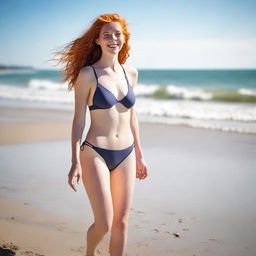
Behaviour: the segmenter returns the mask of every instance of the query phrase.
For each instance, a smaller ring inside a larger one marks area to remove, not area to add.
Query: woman
[[[135,68],[124,64],[129,56],[128,52],[130,48],[128,43],[130,35],[127,29],[126,21],[117,14],[105,14],[98,17],[84,35],[74,41],[66,47],[66,51],[60,53],[62,57],[59,62],[66,62],[65,73],[65,80],[69,81],[70,89],[75,89],[75,110],[72,129],[72,165],[68,177],[68,182],[72,189],[76,192],[75,180],[79,183],[81,177],[89,198],[94,215],[94,222],[87,231],[87,256],[94,255],[96,247],[106,233],[111,229],[111,235],[109,251],[111,256],[120,256],[124,254],[127,238],[128,217],[131,206],[134,188],[135,178],[143,179],[147,177],[147,166],[144,160],[140,144],[138,124],[134,110],[135,96],[133,90],[136,85],[138,73]],[[85,124],[86,107],[89,106],[91,123],[85,140],[81,143],[82,136]]]

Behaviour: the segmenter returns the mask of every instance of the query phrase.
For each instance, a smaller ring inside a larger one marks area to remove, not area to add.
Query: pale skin
[[[91,125],[87,134],[86,140],[99,147],[110,149],[123,149],[128,147],[134,142],[134,149],[130,154],[120,165],[110,172],[101,156],[90,147],[85,146],[83,151],[80,151],[81,140],[85,124],[86,110],[87,105],[92,105],[93,94],[96,88],[96,80],[92,68],[86,65],[79,73],[78,77],[74,86],[75,90],[75,107],[72,130],[72,165],[68,177],[68,183],[75,192],[76,188],[75,182],[79,183],[82,178],[94,215],[94,222],[89,228],[87,232],[87,247],[86,256],[94,256],[96,247],[107,232],[111,231],[109,251],[111,256],[123,256],[127,240],[128,222],[129,212],[131,207],[134,189],[135,178],[141,179],[145,179],[148,174],[146,163],[144,159],[140,143],[138,122],[137,120],[134,106],[129,109],[119,103],[108,109],[103,109],[91,111]],[[118,53],[121,49],[125,41],[120,23],[116,22],[112,22],[103,26],[96,42],[102,48],[102,56],[97,62],[93,64],[96,70],[100,84],[103,85],[114,94],[117,99],[121,99],[127,94],[127,85],[123,71],[118,61]],[[138,73],[136,69],[131,66],[123,65],[125,69],[128,79],[134,89],[137,83]]]

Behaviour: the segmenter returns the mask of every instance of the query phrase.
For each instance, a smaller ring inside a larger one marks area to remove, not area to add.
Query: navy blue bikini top
[[[127,83],[128,90],[126,96],[124,96],[121,100],[117,100],[113,93],[106,88],[100,84],[98,82],[98,78],[95,70],[93,66],[91,66],[93,69],[97,82],[97,84],[95,92],[93,96],[93,105],[89,106],[89,110],[102,109],[106,109],[110,108],[116,104],[119,103],[123,104],[128,109],[132,107],[135,103],[135,95],[129,83],[125,70],[121,64],[121,66],[123,69],[124,73]]]

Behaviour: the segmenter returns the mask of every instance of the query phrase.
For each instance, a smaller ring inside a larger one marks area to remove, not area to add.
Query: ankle
[[[93,253],[88,253],[87,251],[86,256],[95,256],[95,255],[94,251]]]

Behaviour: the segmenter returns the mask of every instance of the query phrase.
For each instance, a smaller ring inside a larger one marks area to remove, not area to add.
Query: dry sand
[[[136,182],[133,206],[130,215],[128,244],[126,255],[133,256],[170,255],[177,256],[190,255],[219,256],[226,255],[239,256],[243,255],[252,256],[256,254],[255,236],[256,232],[255,182],[256,180],[255,169],[256,135],[250,135],[220,132],[177,126],[169,126],[140,123],[141,139],[145,157],[149,166],[149,177],[145,180]],[[17,255],[73,256],[84,255],[85,249],[85,232],[93,220],[90,205],[83,186],[79,185],[77,194],[67,186],[67,175],[70,162],[70,133],[72,113],[68,111],[1,108],[0,153],[1,157],[0,166],[0,240],[2,248],[6,246],[15,251]],[[98,255],[107,255],[109,233],[98,247]]]
[[[11,249],[16,252],[16,255],[48,255],[54,256],[61,255],[65,256],[76,255],[76,253],[84,252],[84,234],[80,231],[79,233],[79,225],[70,219],[66,219],[59,215],[57,215],[35,208],[26,202],[23,203],[5,199],[0,199],[1,211],[1,216],[0,221],[1,231],[0,236],[1,246]]]
[[[27,142],[42,141],[49,140],[64,139],[68,139],[71,133],[71,127],[72,113],[68,111],[44,110],[37,109],[13,108],[0,108],[0,116],[2,121],[0,128],[0,144],[7,144]]]

